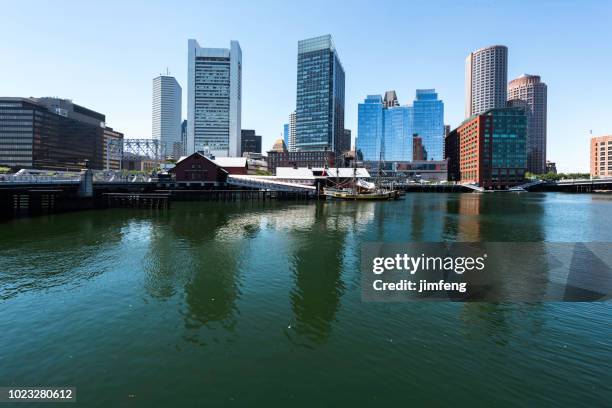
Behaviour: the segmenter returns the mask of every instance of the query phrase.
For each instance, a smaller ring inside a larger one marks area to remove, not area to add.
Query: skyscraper
[[[528,110],[527,151],[527,167],[528,171],[536,174],[542,174],[546,172],[547,118],[547,87],[545,83],[541,82],[540,76],[525,74],[509,82],[508,87],[508,100],[520,100],[525,102]]]
[[[230,41],[230,49],[216,48],[201,48],[196,40],[190,39],[188,43],[188,121],[187,154],[197,151],[207,151],[214,155],[223,157],[228,156],[236,157],[240,155],[241,141],[241,100],[242,55],[240,46],[237,41]]]
[[[411,106],[392,106],[383,109],[383,125],[382,160],[389,161],[411,161],[413,156],[412,149],[412,130],[413,116],[414,112]]]
[[[413,161],[413,135],[417,134],[420,139],[420,145],[428,159],[437,160],[443,160],[443,150],[444,126],[443,122],[444,106],[434,89],[418,89],[416,93],[416,98],[412,106],[399,106],[394,91],[390,98],[387,91],[386,101],[379,95],[368,95],[364,102],[358,105],[358,131],[356,141],[356,149],[361,153],[364,161]]]
[[[444,156],[444,105],[442,101],[438,99],[438,95],[434,89],[416,89],[416,99],[413,103],[413,111],[414,109],[412,128],[411,134],[417,134],[422,140],[423,147],[427,153],[427,160],[443,160]]]
[[[183,120],[181,124],[181,140],[183,148],[183,155],[185,155],[187,151],[187,120]]]
[[[290,114],[289,119],[289,125],[288,142],[287,147],[288,145],[288,151],[291,152],[295,152],[296,150],[296,135],[297,131],[296,126],[296,113],[295,111]]]
[[[164,152],[178,157],[183,154],[184,148],[181,142],[182,98],[182,89],[174,77],[161,75],[153,79],[152,106],[152,138],[160,140]]]
[[[376,161],[380,159],[382,149],[383,131],[383,101],[380,95],[368,95],[364,101],[358,105],[358,131],[356,141],[356,151],[359,151],[364,161]]]
[[[494,45],[470,53],[466,59],[465,68],[465,117],[468,118],[473,115],[479,114],[489,109],[505,107],[507,98],[507,78],[508,50],[506,46]]]
[[[338,150],[338,145],[344,130],[344,116],[345,74],[330,34],[318,37],[298,41],[297,87],[296,110],[296,151],[323,150]]]
[[[283,125],[283,139],[286,145],[288,146],[289,144],[289,123],[287,123]]]

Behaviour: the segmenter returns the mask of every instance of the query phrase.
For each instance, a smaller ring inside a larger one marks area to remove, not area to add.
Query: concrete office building
[[[0,165],[16,169],[25,168],[59,170],[79,170],[85,168],[86,164],[93,169],[104,169],[107,147],[111,140],[121,140],[115,144],[120,148],[123,135],[105,126],[105,115],[73,103],[71,100],[55,98],[34,98],[0,97]],[[111,159],[109,155],[109,166],[116,169],[115,153]]]
[[[182,100],[182,89],[174,77],[170,76],[161,75],[153,79],[152,96],[152,139],[159,140],[165,155],[172,155],[177,159],[184,154],[184,148],[181,142]]]
[[[103,157],[104,169],[109,170],[121,170],[121,163],[123,152],[123,144],[124,134],[115,130],[110,127],[105,127],[103,131],[104,137],[104,146]]]
[[[541,174],[546,172],[547,125],[547,85],[541,81],[540,76],[524,74],[508,83],[507,90],[507,97],[509,101],[516,100],[520,100],[526,102],[528,113],[527,152],[527,168],[530,173]]]
[[[612,177],[612,135],[605,135],[607,136],[592,137],[590,143],[590,173],[591,177]]]
[[[289,129],[287,147],[290,152],[295,152],[296,150],[296,135],[297,131],[296,122],[296,113],[295,111],[290,114],[289,119],[289,124],[288,131]]]
[[[480,114],[490,109],[506,107],[507,97],[507,79],[508,51],[507,47],[500,45],[496,45],[480,49],[469,54],[465,62],[465,118]]]
[[[187,154],[191,154],[197,151],[206,152],[219,157],[236,157],[240,155],[241,141],[242,59],[241,47],[237,41],[230,41],[230,49],[220,48],[202,48],[195,39],[189,39],[188,44],[188,91],[187,104],[188,108],[187,127]]]
[[[293,152],[296,151],[296,113],[294,110],[289,116],[289,123],[284,124],[283,139],[289,151]]]

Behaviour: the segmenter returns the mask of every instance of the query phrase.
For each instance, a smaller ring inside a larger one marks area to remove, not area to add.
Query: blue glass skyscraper
[[[344,133],[344,115],[345,75],[330,34],[319,37],[298,41],[297,91],[296,110],[296,151],[321,150],[338,150],[338,146]]]
[[[443,102],[437,99],[437,95],[433,89],[417,90],[417,98],[412,106],[397,106],[397,104],[384,104],[381,95],[368,95],[364,102],[358,105],[358,132],[356,140],[356,147],[361,153],[364,161],[413,161],[413,134],[420,136],[427,155],[427,160],[443,160],[443,141],[444,135],[443,112]]]
[[[412,133],[417,134],[422,138],[423,147],[425,148],[428,160],[444,160],[444,105],[442,101],[438,99],[438,96],[434,89],[416,89],[416,99],[413,104],[414,117]]]
[[[289,146],[289,124],[284,124],[283,127],[283,138],[286,145],[287,146]]]
[[[361,151],[364,160],[369,161],[378,161],[381,150],[383,134],[383,101],[381,95],[368,95],[364,102],[358,105],[358,136],[356,142],[356,149]]]
[[[383,114],[383,160],[388,161],[411,161],[413,156],[412,153],[412,134],[411,130],[412,116],[412,108],[405,106],[394,106],[384,109]]]

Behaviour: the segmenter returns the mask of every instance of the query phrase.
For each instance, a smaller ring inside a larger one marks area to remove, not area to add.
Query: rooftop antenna
[[[169,68],[167,66],[166,72],[167,76],[170,76]]]

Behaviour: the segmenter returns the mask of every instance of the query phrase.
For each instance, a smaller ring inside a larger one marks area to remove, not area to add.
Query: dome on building
[[[285,152],[287,151],[287,147],[283,139],[282,138],[278,138],[273,145],[272,150],[272,151],[281,152]]]

